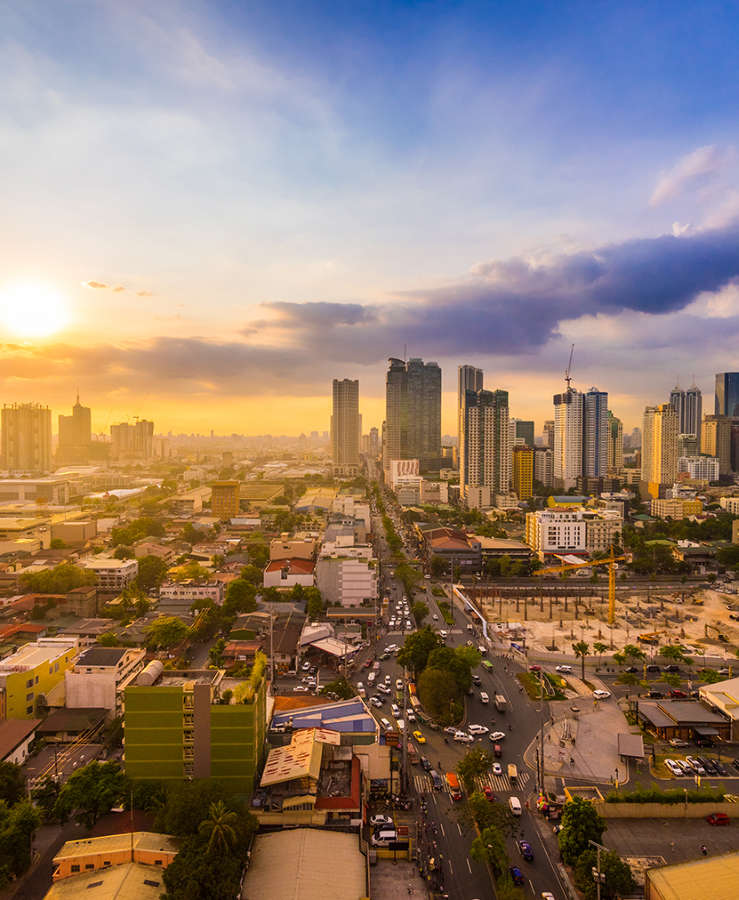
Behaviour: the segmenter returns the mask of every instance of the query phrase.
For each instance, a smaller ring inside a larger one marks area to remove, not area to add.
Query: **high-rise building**
[[[647,484],[649,495],[658,498],[660,485],[672,484],[676,480],[677,470],[677,456],[678,414],[670,402],[653,407],[646,407],[643,420],[642,445],[641,480]]]
[[[732,470],[731,450],[732,446],[732,423],[729,417],[721,415],[705,415],[703,420],[701,438],[701,444],[702,452],[709,456],[719,458],[719,471],[721,475],[729,474]]]
[[[605,475],[608,467],[608,444],[609,440],[608,417],[608,394],[593,387],[583,396],[583,455],[582,474],[587,477],[601,477]]]
[[[699,455],[699,436],[695,434],[678,434],[678,457],[694,457]]]
[[[564,393],[554,395],[554,482],[557,489],[567,490],[575,486],[577,478],[582,474],[583,446],[583,394],[569,386]]]
[[[407,363],[403,360],[391,358],[386,378],[386,434],[383,464],[387,472],[392,459],[419,459],[421,472],[438,468],[441,457],[441,370],[436,362],[424,363],[422,359],[412,358]]]
[[[554,448],[554,420],[546,420],[543,425],[544,447],[553,450]]]
[[[515,438],[523,438],[525,446],[532,448],[535,446],[534,433],[535,429],[535,425],[534,421],[515,419],[511,420],[515,425]]]
[[[547,448],[539,448],[535,451],[534,464],[534,476],[535,480],[545,487],[549,488],[553,486],[553,450]]]
[[[240,508],[240,482],[237,480],[224,480],[211,483],[211,507],[212,515],[221,520],[229,520],[234,517],[238,516]]]
[[[154,422],[142,419],[136,421],[133,425],[129,423],[122,423],[110,426],[111,436],[111,458],[118,461],[145,461],[151,459],[153,454],[153,444]]]
[[[739,372],[727,372],[715,374],[715,415],[720,416],[739,417]]]
[[[78,393],[76,402],[72,409],[72,416],[59,415],[58,419],[59,439],[57,451],[57,463],[64,465],[84,465],[89,462],[92,439],[91,420],[91,408],[81,406]]]
[[[681,474],[685,473],[691,480],[700,480],[709,482],[718,480],[720,473],[720,467],[719,460],[714,457],[704,456],[678,457],[678,473]]]
[[[608,469],[610,474],[616,474],[622,470],[624,465],[623,460],[623,425],[622,420],[617,417],[609,410],[608,415]]]
[[[533,492],[534,462],[534,450],[526,446],[518,446],[513,448],[513,489],[520,500],[527,500],[532,496]]]
[[[466,436],[467,424],[467,410],[469,406],[476,405],[478,392],[483,389],[483,370],[469,365],[458,366],[458,443],[460,486],[460,491],[463,496],[468,476],[468,452]]]
[[[699,388],[694,383],[686,392],[678,386],[674,387],[670,395],[670,401],[678,415],[678,434],[692,434],[697,436],[700,445],[700,437],[702,417],[702,394]]]
[[[511,480],[511,459],[508,392],[500,390],[492,391],[480,390],[475,394],[467,391],[465,421],[465,442],[467,457],[464,483],[460,480],[460,493],[466,494],[468,488],[486,487],[492,495],[509,492]]]
[[[12,472],[30,472],[41,473],[51,470],[51,409],[30,402],[3,406],[1,418],[1,435],[2,457],[4,467]]]
[[[333,466],[334,473],[338,475],[353,476],[357,474],[359,463],[361,424],[359,412],[359,380],[342,379],[344,380],[333,379],[333,409],[331,419],[331,435]]]
[[[377,427],[370,428],[369,437],[369,454],[372,458],[376,458],[379,455],[380,449],[379,433]]]

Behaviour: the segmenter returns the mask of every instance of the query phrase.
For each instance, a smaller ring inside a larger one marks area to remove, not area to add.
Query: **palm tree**
[[[643,660],[646,658],[646,654],[641,648],[636,645],[626,644],[622,651],[625,657],[635,660]]]
[[[236,833],[234,826],[238,819],[237,813],[227,809],[223,801],[219,800],[210,804],[209,811],[209,818],[201,822],[199,827],[200,833],[209,834],[207,849],[210,853],[215,849],[226,851],[235,843]]]
[[[601,642],[595,642],[593,646],[593,650],[599,656],[599,661],[605,651],[608,650],[608,645]]]
[[[581,658],[582,674],[582,680],[585,681],[585,659],[590,649],[590,645],[586,642],[582,640],[571,645],[576,656]]]

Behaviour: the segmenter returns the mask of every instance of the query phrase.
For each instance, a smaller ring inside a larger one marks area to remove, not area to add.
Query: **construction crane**
[[[574,348],[575,344],[571,344],[571,348],[568,365],[565,374],[565,380],[567,384],[567,390],[569,391],[571,387],[571,381],[572,379],[570,374],[573,360]]]
[[[614,556],[611,548],[611,555],[605,559],[597,560],[592,560],[585,562],[573,564],[566,564],[539,569],[533,573],[536,576],[557,575],[569,571],[583,568],[600,566],[605,565],[609,565],[609,605],[608,624],[612,626],[615,622],[615,562],[628,559],[625,555]]]

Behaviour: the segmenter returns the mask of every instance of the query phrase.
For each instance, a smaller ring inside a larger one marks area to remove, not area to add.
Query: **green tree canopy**
[[[72,774],[60,791],[55,807],[55,814],[61,821],[65,821],[74,813],[79,822],[89,828],[93,826],[99,817],[109,812],[111,808],[123,802],[129,789],[129,782],[118,763],[112,762],[101,763],[95,760]]]
[[[509,859],[506,848],[504,837],[498,829],[493,827],[489,827],[482,830],[479,836],[474,839],[471,846],[469,855],[473,860],[481,862],[488,862],[491,866],[495,875],[500,876],[506,871],[509,864]]]
[[[601,884],[600,894],[601,900],[607,900],[631,895],[636,887],[630,868],[614,851],[605,852],[601,851],[600,858],[600,871],[605,879]],[[580,856],[575,865],[575,884],[584,893],[586,900],[594,900],[598,895],[596,882],[593,876],[593,871],[597,866],[597,852],[595,848],[590,848]]]
[[[419,627],[423,622],[423,620],[427,618],[429,613],[429,606],[423,601],[418,600],[413,603],[411,609],[414,618]]]
[[[493,754],[488,750],[482,747],[476,747],[469,750],[459,762],[457,765],[457,771],[462,779],[467,792],[470,793],[474,790],[474,779],[480,777],[489,771],[494,761]]]
[[[132,521],[126,525],[113,528],[111,531],[111,540],[114,545],[124,545],[129,546],[148,536],[153,536],[157,537],[165,535],[165,530],[163,522],[155,517],[143,516]]]
[[[584,682],[585,678],[585,660],[590,648],[588,643],[584,641],[579,641],[571,645],[575,654],[575,655],[581,659],[581,677]]]
[[[343,677],[339,677],[323,686],[320,691],[321,695],[326,695],[330,693],[334,693],[341,699],[350,699],[356,696],[356,691],[352,685]]]
[[[138,572],[136,580],[137,586],[143,591],[149,591],[159,587],[166,575],[168,568],[167,563],[162,559],[153,555],[148,555],[139,559],[138,564]]]
[[[14,763],[5,761],[0,763],[0,800],[4,801],[8,806],[12,806],[20,800],[25,794],[25,780],[22,768]]]
[[[579,857],[589,849],[589,839],[600,843],[606,827],[605,822],[597,812],[592,803],[579,797],[577,797],[565,805],[562,816],[562,827],[558,837],[560,851],[565,864],[574,865]]]
[[[317,620],[322,617],[325,607],[321,594],[318,588],[314,587],[309,587],[304,590],[306,601],[306,613],[309,619],[313,620]]]
[[[96,579],[94,572],[65,561],[51,569],[32,574],[20,575],[20,586],[25,591],[34,593],[55,594],[65,594],[75,588],[94,584]]]
[[[179,582],[190,580],[202,580],[210,577],[210,571],[195,561],[190,561],[169,570],[169,577],[172,581]]]
[[[188,634],[189,628],[182,620],[175,616],[166,616],[155,619],[149,627],[148,625],[146,644],[152,649],[158,649],[167,650],[179,645],[184,641]]]
[[[262,585],[263,581],[263,569],[251,564],[250,564],[243,567],[241,571],[240,578],[258,587]]]
[[[252,583],[242,578],[238,578],[228,584],[225,594],[224,608],[230,613],[247,613],[256,610],[256,588]]]
[[[418,696],[425,709],[435,718],[445,723],[458,719],[455,704],[461,694],[453,672],[445,669],[426,667],[422,672],[417,681]]]
[[[417,675],[425,668],[430,653],[441,644],[439,636],[428,625],[407,636],[403,646],[398,653],[397,658],[399,663]]]
[[[227,853],[232,849],[236,841],[236,824],[238,820],[237,813],[227,808],[223,800],[218,800],[210,804],[209,811],[209,817],[200,823],[199,832],[208,838],[207,849],[208,853],[218,852]]]

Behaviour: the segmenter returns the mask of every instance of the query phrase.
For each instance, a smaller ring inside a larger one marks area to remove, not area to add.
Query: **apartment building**
[[[662,518],[682,519],[692,515],[698,515],[702,513],[703,509],[703,504],[701,500],[697,499],[690,499],[674,498],[672,499],[653,499],[650,504],[650,512],[652,516]]]
[[[36,642],[26,644],[14,653],[0,661],[0,691],[4,696],[4,703],[0,702],[5,710],[6,718],[29,718],[33,717],[38,699],[48,700],[49,693],[64,679],[65,672],[73,663],[79,653],[76,641],[56,638],[41,638]]]
[[[96,577],[96,587],[100,593],[119,593],[135,580],[138,574],[138,561],[134,559],[119,560],[112,557],[95,556],[81,561],[80,565],[94,573]]]
[[[569,554],[584,555],[587,551],[586,522],[581,509],[547,509],[526,513],[525,541],[538,556],[543,561],[557,554]]]
[[[217,605],[222,605],[224,598],[224,584],[219,581],[206,581],[186,580],[182,582],[164,582],[159,589],[159,612],[165,615],[188,617],[192,616],[191,607],[197,601],[211,601]]]
[[[122,707],[122,691],[143,667],[146,651],[139,648],[109,647],[95,645],[83,651],[64,675],[65,683],[65,704],[67,708],[96,708],[108,710],[111,715],[116,716],[120,714]]]

